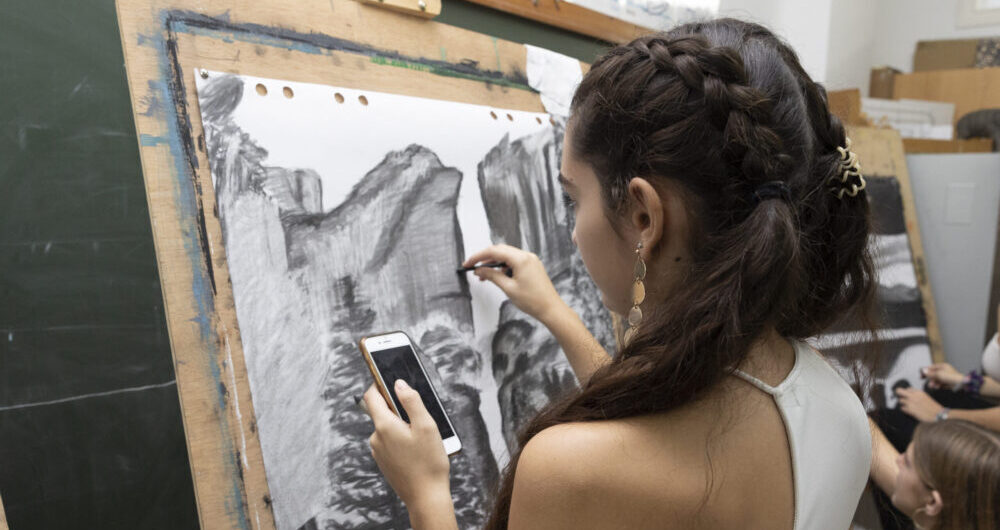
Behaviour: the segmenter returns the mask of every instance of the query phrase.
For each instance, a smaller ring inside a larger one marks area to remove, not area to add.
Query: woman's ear
[[[647,252],[651,252],[661,241],[665,232],[666,219],[663,208],[663,203],[658,192],[648,180],[640,177],[630,179],[628,186],[628,191],[631,203],[628,219],[631,227],[637,234]]]
[[[924,506],[924,512],[931,517],[937,517],[943,508],[943,501],[940,494],[937,490],[931,490],[931,497]]]

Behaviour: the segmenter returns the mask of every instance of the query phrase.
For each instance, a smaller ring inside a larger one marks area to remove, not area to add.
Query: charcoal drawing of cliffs
[[[563,133],[560,128],[547,128],[538,133],[512,141],[507,136],[485,156],[478,166],[478,180],[493,242],[512,245],[536,253],[544,264],[558,292],[579,315],[598,340],[611,352],[615,343],[609,314],[602,304],[599,292],[587,273],[571,239],[573,217],[563,204],[557,179]],[[576,379],[557,342],[544,326],[518,309],[508,300],[501,307],[497,331],[492,342],[492,370],[497,385],[503,425],[503,434],[509,448],[514,449],[517,431],[546,403],[576,385]]]
[[[208,150],[261,445],[278,528],[383,529],[409,528],[406,511],[385,483],[372,460],[367,443],[372,425],[351,397],[363,393],[371,379],[356,346],[363,335],[404,328],[421,349],[425,365],[463,442],[463,452],[452,458],[452,485],[460,528],[480,526],[488,505],[487,493],[499,474],[489,444],[485,423],[479,411],[480,396],[476,384],[483,364],[473,345],[471,302],[467,284],[452,268],[465,255],[455,209],[462,176],[456,169],[444,167],[433,152],[416,144],[387,154],[331,212],[321,212],[322,194],[319,177],[312,170],[266,167],[267,152],[232,122],[231,113],[237,105],[202,99],[242,95],[242,82],[235,77],[215,79],[216,91],[199,90]],[[207,115],[204,108],[230,110]]]

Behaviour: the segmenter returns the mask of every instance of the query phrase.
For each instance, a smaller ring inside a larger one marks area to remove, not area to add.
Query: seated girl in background
[[[952,530],[984,530],[1000,528],[1000,434],[972,423],[961,420],[947,420],[919,425],[905,453],[899,455],[878,429],[873,427],[873,436],[876,450],[872,476],[877,485],[891,497],[892,504],[912,519],[917,529]]]
[[[925,368],[923,373],[928,380],[927,386],[931,389],[947,389],[967,396],[997,401],[1000,397],[1000,339],[995,334],[988,343],[982,357],[982,370],[976,370],[964,375],[947,363],[938,363]],[[896,391],[902,410],[919,421],[926,422],[948,418],[966,420],[1000,432],[1000,407],[985,408],[976,410],[961,408],[952,409],[943,405],[926,392],[913,388],[901,388]]]

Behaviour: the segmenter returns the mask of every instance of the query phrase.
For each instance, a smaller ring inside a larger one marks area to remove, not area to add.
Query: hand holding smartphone
[[[436,423],[447,454],[450,455],[461,451],[461,443],[417,355],[410,339],[405,333],[398,331],[362,338],[359,345],[368,366],[375,380],[376,387],[394,413],[408,423],[409,419],[395,392],[395,380],[401,379],[418,392],[424,405]]]

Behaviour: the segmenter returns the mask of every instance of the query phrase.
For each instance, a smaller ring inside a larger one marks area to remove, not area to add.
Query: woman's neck
[[[751,348],[746,357],[739,367],[743,371],[772,386],[777,386],[788,376],[795,364],[795,350],[789,340],[783,337],[774,329],[770,328]]]
[[[934,528],[934,524],[935,518],[924,513],[922,509],[918,509],[912,516],[912,520],[916,529],[919,530],[929,530]]]

